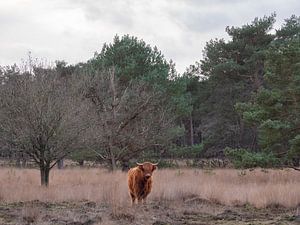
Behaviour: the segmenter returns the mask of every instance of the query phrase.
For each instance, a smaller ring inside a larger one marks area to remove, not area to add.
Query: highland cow
[[[151,191],[152,187],[152,175],[153,171],[157,168],[157,164],[153,164],[149,162],[148,162],[141,163],[137,163],[138,166],[130,169],[128,172],[128,181],[129,193],[131,197],[133,205],[136,201],[136,199],[139,203],[141,202],[145,202],[147,197]]]

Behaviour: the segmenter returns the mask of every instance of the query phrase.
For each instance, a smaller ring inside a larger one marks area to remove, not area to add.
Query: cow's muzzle
[[[145,177],[147,179],[148,179],[152,176],[150,174],[146,174]]]

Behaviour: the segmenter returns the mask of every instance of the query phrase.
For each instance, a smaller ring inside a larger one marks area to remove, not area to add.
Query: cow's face
[[[148,179],[152,176],[153,171],[157,168],[157,164],[153,164],[148,162],[146,162],[142,164],[138,163],[138,165],[139,169],[143,171],[144,178],[147,180]]]

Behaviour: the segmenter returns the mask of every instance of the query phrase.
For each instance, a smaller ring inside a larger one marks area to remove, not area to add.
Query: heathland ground
[[[154,186],[146,204],[131,207],[127,189],[127,180],[126,173],[122,172],[111,173],[103,169],[95,168],[86,169],[80,168],[57,170],[52,170],[49,188],[41,187],[39,181],[39,171],[34,169],[1,168],[0,173],[0,224],[42,224],[46,225],[63,224],[71,225],[112,224],[151,224],[155,225],[172,224],[252,224],[299,224],[300,188],[300,173],[291,169],[273,170],[264,170],[260,169],[250,170],[219,169],[211,170],[189,169],[162,169],[154,172]]]

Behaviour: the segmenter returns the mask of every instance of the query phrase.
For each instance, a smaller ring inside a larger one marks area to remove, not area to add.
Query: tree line
[[[2,155],[22,156],[34,161],[40,170],[42,185],[48,185],[50,170],[65,157],[82,162],[88,159],[96,159],[105,163],[114,171],[119,167],[126,168],[134,160],[149,158],[156,160],[172,157],[199,159],[205,157],[229,157],[235,165],[243,167],[287,165],[298,166],[300,157],[300,33],[300,17],[292,16],[277,30],[273,30],[276,14],[257,19],[241,27],[227,27],[226,31],[231,40],[217,39],[211,40],[207,43],[203,52],[203,59],[188,67],[183,74],[177,73],[173,60],[167,61],[161,51],[130,35],[115,36],[112,43],[103,45],[101,52],[96,52],[88,62],[69,65],[63,61],[56,61],[55,66],[48,66],[30,57],[27,62],[20,66],[2,66],[0,70],[0,147]]]

